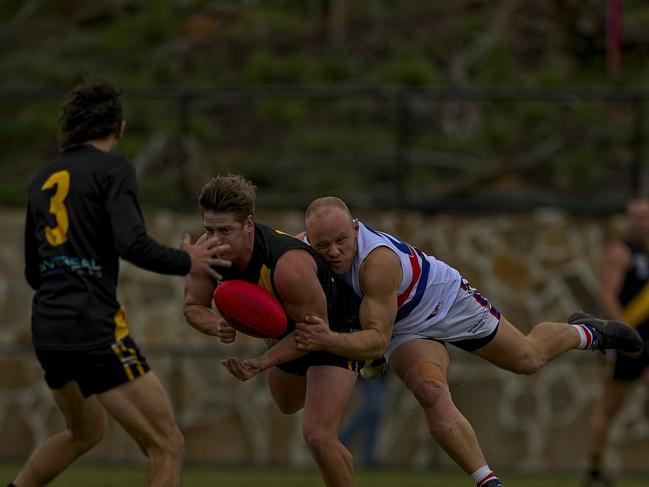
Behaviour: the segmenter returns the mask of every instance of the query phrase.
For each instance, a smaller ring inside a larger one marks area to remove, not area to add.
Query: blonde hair
[[[236,215],[238,221],[242,223],[251,215],[254,215],[255,210],[256,188],[250,181],[240,175],[228,175],[224,176],[219,176],[209,179],[202,189],[198,199],[198,204],[202,211],[212,211],[218,213],[232,213]]]

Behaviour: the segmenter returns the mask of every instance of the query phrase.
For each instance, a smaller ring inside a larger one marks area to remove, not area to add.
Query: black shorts
[[[309,367],[314,366],[323,365],[334,366],[359,372],[366,362],[365,360],[352,360],[348,358],[325,351],[319,351],[315,352],[310,352],[303,356],[285,363],[276,366],[281,370],[296,375],[305,376]]]
[[[499,323],[498,323],[492,333],[482,338],[461,340],[450,342],[445,342],[455,346],[465,351],[472,352],[476,351],[485,346],[492,341],[495,337],[498,331]]]
[[[36,355],[45,373],[45,380],[49,388],[54,390],[59,389],[71,381],[77,382],[84,397],[89,397],[95,394],[104,392],[122,384],[133,380],[146,374],[150,369],[146,360],[142,355],[139,348],[133,339],[128,336],[121,341],[95,349],[75,351],[71,350],[55,350],[35,348]]]
[[[318,351],[316,352],[310,352],[296,359],[277,365],[280,370],[300,376],[306,376],[307,369],[312,366],[325,365],[334,366],[358,372],[368,362],[372,362],[372,360],[367,361],[363,360],[353,360],[343,356],[338,355],[325,351]],[[356,328],[345,328],[336,331],[343,333],[350,333],[359,330]]]
[[[649,366],[649,322],[644,322],[636,329],[640,334],[644,341],[644,350],[639,354],[635,354],[631,355],[620,352],[615,352],[615,357],[612,369],[612,379],[618,381],[633,381],[638,379],[642,376],[643,370]]]
[[[644,369],[649,366],[649,355],[646,349],[648,343],[645,343],[645,350],[639,355],[631,355],[620,352],[616,352],[616,356],[612,373],[612,378],[617,381],[634,381],[640,378]]]

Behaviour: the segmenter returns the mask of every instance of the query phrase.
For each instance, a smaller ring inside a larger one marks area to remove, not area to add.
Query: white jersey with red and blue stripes
[[[400,259],[403,276],[398,290],[397,311],[393,332],[394,334],[415,333],[428,329],[432,326],[443,321],[456,298],[461,281],[461,276],[457,270],[391,235],[371,228],[359,221],[358,252],[351,269],[344,277],[348,283],[362,299],[363,295],[359,280],[360,267],[366,257],[376,248],[382,246],[390,248]]]

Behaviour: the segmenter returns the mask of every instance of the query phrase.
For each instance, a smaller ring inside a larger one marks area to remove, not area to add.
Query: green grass
[[[186,487],[212,487],[216,486],[229,487],[313,487],[323,486],[318,474],[312,471],[255,468],[193,468],[185,468],[183,482]],[[472,483],[467,476],[457,473],[414,472],[402,470],[378,470],[374,471],[360,471],[357,475],[357,487],[471,487]],[[51,484],[54,487],[119,487],[142,486],[144,482],[144,469],[115,467],[94,467],[81,465],[72,467]],[[511,487],[580,487],[579,477],[573,475],[537,476],[501,474],[506,486]],[[647,477],[625,477],[616,479],[616,487],[646,487],[648,483]],[[0,464],[0,485],[5,485],[12,477],[19,467],[15,465]]]

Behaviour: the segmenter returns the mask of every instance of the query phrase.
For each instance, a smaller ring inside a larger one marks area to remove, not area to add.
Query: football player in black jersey
[[[21,487],[45,485],[102,439],[107,428],[106,414],[112,415],[136,441],[148,458],[146,486],[180,486],[183,438],[174,421],[170,403],[161,384],[130,335],[124,310],[116,299],[119,257],[145,269],[164,274],[206,273],[219,278],[212,266],[228,264],[216,257],[219,250],[216,239],[210,239],[193,246],[186,235],[180,250],[161,245],[148,236],[138,202],[134,168],[127,159],[111,154],[125,127],[118,90],[107,81],[86,81],[68,93],[59,119],[61,153],[38,172],[29,186],[25,234],[25,272],[28,283],[35,291],[32,309],[33,346],[55,400],[66,421],[65,430],[49,438],[36,449],[12,484]]]
[[[255,187],[242,176],[222,176],[210,180],[203,189],[199,201],[207,237],[215,236],[230,249],[220,255],[233,263],[229,269],[216,267],[225,279],[242,279],[259,284],[277,297],[288,315],[290,324],[287,335],[260,357],[251,359],[228,358],[223,362],[230,372],[241,380],[245,380],[267,369],[271,394],[282,412],[290,414],[304,408],[303,435],[327,486],[350,486],[354,484],[352,455],[338,439],[338,431],[361,366],[365,363],[323,351],[307,353],[298,351],[292,332],[296,321],[303,321],[308,314],[322,317],[336,331],[352,331],[359,328],[358,310],[359,302],[352,289],[336,278],[320,255],[304,242],[254,222]],[[213,293],[218,282],[206,275],[192,274],[187,280],[184,312],[188,323],[204,333],[217,336],[225,343],[233,342],[237,333],[211,307]]]
[[[642,197],[634,197],[627,202],[625,215],[627,232],[624,238],[614,240],[610,245],[605,256],[600,275],[600,302],[604,312],[609,318],[623,321],[636,328],[647,344],[649,340],[649,199]],[[630,355],[612,350],[608,351],[606,356],[609,368],[603,383],[601,393],[595,404],[591,417],[589,469],[583,483],[584,487],[606,487],[614,485],[606,473],[604,456],[610,424],[616,415],[622,408],[633,384],[640,378],[649,387],[649,348],[645,345],[644,351],[639,354]]]

